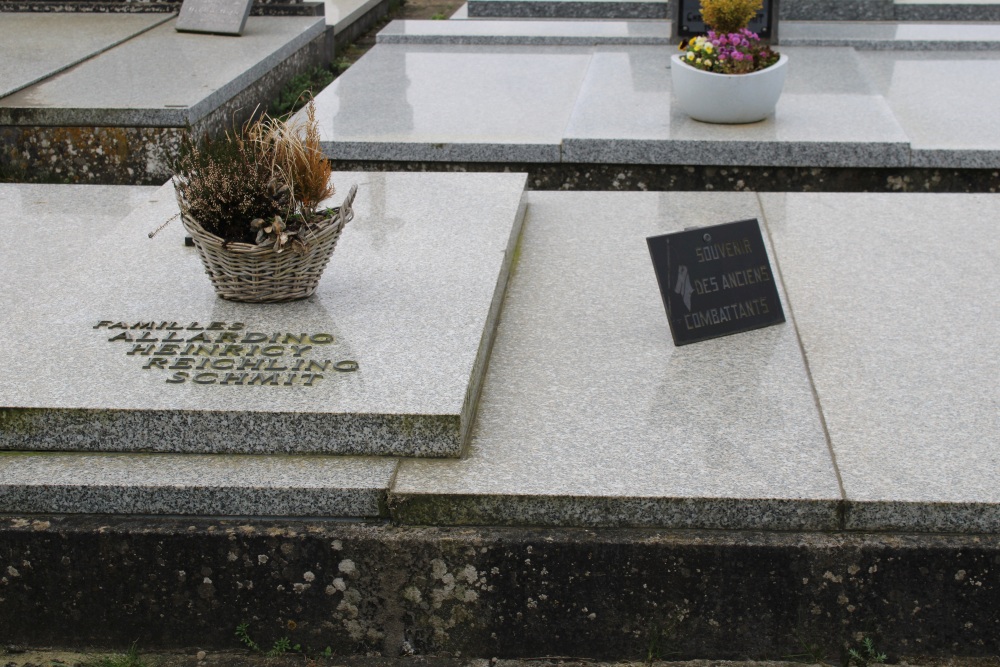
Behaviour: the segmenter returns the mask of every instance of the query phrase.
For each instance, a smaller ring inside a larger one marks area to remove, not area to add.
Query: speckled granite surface
[[[175,32],[173,19],[142,34],[138,37],[19,92],[0,98],[0,125],[41,126],[115,126],[180,127],[199,121],[324,32],[324,19],[317,17],[251,17],[242,36],[220,40],[219,36]],[[26,19],[45,19],[45,14],[31,14]],[[105,20],[118,18],[101,16]]]
[[[719,125],[693,121],[673,105],[669,72],[666,68],[670,51],[659,47],[633,47],[620,51],[595,52],[565,133],[563,159],[568,162],[637,164],[708,164],[778,166],[902,166],[908,163],[909,154],[906,137],[887,105],[868,82],[856,52],[843,48],[785,48],[793,63],[775,114],[761,122],[744,125]]]
[[[263,456],[144,454],[0,453],[0,512],[141,515],[349,517],[371,518],[385,515],[385,492],[396,464],[394,459],[317,456]]]
[[[1000,52],[945,52],[923,53],[891,52],[867,52],[859,54],[871,79],[879,92],[884,98],[909,139],[913,165],[920,167],[962,167],[1000,169],[1000,115],[984,111],[1000,102]]]
[[[694,225],[761,216],[753,194],[641,193],[530,193],[519,265],[511,284],[467,457],[459,461],[403,461],[390,497],[393,515],[402,522],[430,523],[607,526],[650,526],[819,530],[835,528],[840,492],[794,329],[791,323],[680,348],[672,344],[644,237]]]
[[[8,95],[110,48],[160,23],[169,20],[169,16],[150,14],[133,14],[103,15],[89,14],[68,16],[60,13],[48,14],[4,14],[0,23],[0,54],[2,54],[3,66],[0,70],[0,97]]]
[[[733,126],[705,124],[688,118],[673,104],[668,60],[675,47],[637,44],[592,46],[531,45],[533,39],[546,40],[544,24],[505,30],[501,21],[467,29],[461,21],[438,22],[445,27],[414,26],[420,38],[442,43],[381,43],[317,97],[325,152],[335,160],[460,163],[662,165],[710,165],[752,167],[884,169],[988,169],[1000,167],[993,114],[979,112],[997,95],[993,70],[1000,51],[962,51],[999,46],[995,26],[895,26],[893,36],[870,24],[855,39],[861,44],[895,49],[897,44],[925,44],[941,51],[862,51],[846,46],[782,46],[790,58],[789,75],[774,115],[758,123]],[[824,25],[792,32],[793,39],[851,43],[841,27]],[[386,30],[387,39],[408,39],[409,26],[394,24]],[[452,38],[460,42],[487,40],[474,46],[445,43]],[[516,45],[488,43],[494,40],[524,41]],[[549,29],[557,42],[567,31]]]
[[[826,195],[765,193],[761,195],[790,300],[843,481],[847,500],[846,527],[859,530],[1000,531],[1000,343],[996,334],[1000,309],[1000,244],[995,227],[1000,208],[999,195]]]
[[[534,21],[530,20],[510,21],[481,19],[472,21],[401,20],[393,21],[377,34],[377,44],[489,44],[558,45],[632,44],[668,44],[670,39],[670,23],[665,21],[622,21],[554,20]]]
[[[492,47],[385,44],[376,46],[315,98],[324,148],[330,157],[338,159],[375,159],[558,162],[562,133],[573,107],[575,96],[588,64],[591,52],[583,47]]]
[[[1000,533],[1000,460],[995,446],[1000,427],[1000,352],[996,337],[1000,248],[994,230],[1000,195],[760,194],[761,212],[754,195],[677,193],[530,193],[522,260],[512,283],[468,456],[460,461],[403,461],[390,494],[391,513],[399,521],[434,524],[621,526],[983,533]],[[649,231],[759,215],[775,240],[771,256],[786,286],[789,324],[675,349],[665,331],[655,286],[641,280],[650,269],[638,243]],[[607,234],[607,218],[614,218],[615,234]]]
[[[670,17],[670,2],[666,0],[623,0],[615,1],[593,0],[468,0],[468,17],[473,18],[550,18],[583,19],[664,19]]]
[[[193,249],[183,247],[183,228],[175,222],[150,241],[146,234],[177,212],[171,186],[146,195],[150,200],[122,221],[103,219],[85,226],[72,212],[102,209],[101,189],[3,185],[0,190],[8,224],[16,225],[28,214],[45,230],[4,251],[0,269],[9,288],[0,297],[0,309],[17,314],[0,333],[2,345],[14,351],[0,395],[0,449],[223,452],[314,452],[431,456],[458,456],[471,419],[520,224],[524,174],[351,174],[334,176],[341,189],[358,182],[357,218],[347,227],[315,296],[279,306],[239,304],[217,299]],[[43,258],[54,268],[42,274],[33,269]],[[40,330],[52,344],[38,344]]]

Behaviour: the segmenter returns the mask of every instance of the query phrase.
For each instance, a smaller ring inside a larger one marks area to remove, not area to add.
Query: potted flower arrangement
[[[183,225],[192,239],[219,298],[249,302],[275,302],[306,298],[314,292],[344,227],[353,217],[352,203],[357,190],[354,185],[339,208],[321,208],[322,203],[334,194],[330,165],[321,151],[314,106],[308,105],[305,122],[261,116],[219,139],[187,143],[173,163],[174,183]]]
[[[749,123],[761,120],[773,113],[783,86],[787,69],[787,56],[776,52],[747,27],[762,6],[762,0],[701,0],[701,18],[710,29],[708,33],[681,44],[682,53],[671,58],[672,91],[681,110],[696,120],[713,123]]]

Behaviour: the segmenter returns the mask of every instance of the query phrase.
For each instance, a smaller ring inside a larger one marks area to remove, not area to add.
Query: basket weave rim
[[[198,220],[190,211],[189,205],[178,188],[175,192],[184,226],[203,243],[207,243],[233,253],[245,255],[267,253],[278,253],[272,244],[252,244],[236,241],[230,242],[204,228]],[[358,187],[354,183],[341,204],[324,210],[331,212],[329,216],[316,222],[306,223],[309,234],[307,240],[314,242],[321,242],[327,237],[341,229],[354,218],[354,212],[352,206]]]
[[[200,241],[209,243],[217,247],[224,248],[228,251],[238,254],[251,254],[268,251],[275,252],[273,244],[265,244],[261,245],[235,241],[228,242],[224,239],[205,229],[197,219],[186,210],[182,210],[182,220],[192,233],[198,235]],[[309,235],[305,238],[311,242],[317,242],[345,224],[338,211],[323,220],[309,224]],[[320,229],[311,229],[318,226]]]

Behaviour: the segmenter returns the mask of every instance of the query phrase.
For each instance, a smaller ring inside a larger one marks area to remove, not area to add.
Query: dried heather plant
[[[240,132],[228,133],[220,139],[186,143],[174,164],[175,183],[183,209],[198,221],[204,229],[227,241],[273,245],[277,251],[289,247],[301,251],[307,247],[309,225],[329,218],[328,212],[318,212],[319,204],[334,194],[330,165],[321,151],[314,104],[309,103],[305,123],[271,118],[265,115],[244,125]]]

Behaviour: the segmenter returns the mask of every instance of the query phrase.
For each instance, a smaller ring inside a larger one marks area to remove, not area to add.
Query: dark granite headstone
[[[757,220],[751,219],[646,238],[675,345],[682,345],[777,324],[785,321],[773,273]]]
[[[672,36],[675,42],[707,33],[709,28],[703,22],[700,11],[700,0],[675,0],[674,9]],[[779,0],[764,0],[763,10],[752,20],[748,28],[773,45],[778,44],[778,24]]]
[[[234,35],[238,36],[242,34],[254,0],[184,0],[176,25],[176,31]]]

